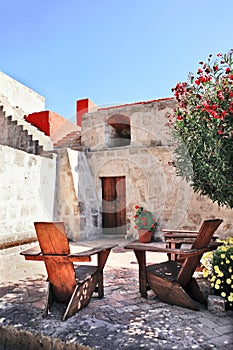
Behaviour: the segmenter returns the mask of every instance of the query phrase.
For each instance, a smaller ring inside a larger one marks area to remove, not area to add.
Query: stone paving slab
[[[26,261],[18,254],[21,248],[2,253],[4,264],[7,269],[6,262],[11,262],[8,266],[8,274],[4,271],[4,280],[1,276],[0,299],[1,303],[0,316],[0,332],[12,326],[15,330],[27,332],[37,337],[41,336],[46,337],[47,345],[29,344],[27,338],[24,338],[25,345],[21,342],[20,347],[13,350],[47,349],[79,349],[83,345],[91,348],[105,350],[132,349],[224,349],[229,350],[233,348],[233,313],[229,311],[216,314],[210,312],[204,308],[200,311],[194,311],[160,302],[156,296],[150,291],[148,299],[141,298],[138,289],[138,273],[136,259],[131,251],[125,251],[120,247],[116,248],[111,253],[105,269],[105,296],[102,300],[94,296],[88,306],[64,322],[61,319],[65,306],[56,304],[49,315],[43,320],[42,313],[45,303],[45,297],[47,286],[43,263]],[[154,253],[148,256],[148,261],[166,259],[166,257]],[[8,349],[0,340],[0,350]]]

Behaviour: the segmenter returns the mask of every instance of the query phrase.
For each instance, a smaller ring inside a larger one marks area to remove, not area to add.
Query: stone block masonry
[[[24,130],[22,125],[18,125],[18,123],[16,120],[12,120],[12,116],[7,116],[3,109],[3,106],[0,106],[0,144],[5,145],[33,154],[38,155],[42,154],[43,150],[43,146],[40,145],[38,140],[33,140],[31,135],[29,134],[27,130]]]

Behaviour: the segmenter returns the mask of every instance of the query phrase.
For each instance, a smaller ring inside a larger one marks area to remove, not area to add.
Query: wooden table
[[[194,231],[176,230],[162,229],[163,234],[164,232],[164,237],[166,244],[167,248],[175,249],[178,248],[191,248],[192,245],[196,237],[197,237],[198,231]],[[168,254],[169,260],[175,260],[179,257],[177,255],[172,253],[173,254]],[[219,238],[218,235],[213,235],[212,240],[214,242]]]

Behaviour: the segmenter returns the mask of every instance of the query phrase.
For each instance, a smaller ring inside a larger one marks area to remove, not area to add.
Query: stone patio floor
[[[111,252],[106,265],[104,278],[105,296],[102,300],[94,296],[88,306],[64,322],[61,319],[64,307],[63,305],[54,305],[52,311],[46,318],[42,318],[42,314],[45,303],[47,284],[44,263],[27,261],[18,253],[36,244],[33,244],[0,250],[1,274],[0,301],[0,350],[63,349],[92,349],[111,350],[126,349],[133,350],[142,349],[220,349],[229,350],[233,348],[233,311],[213,313],[204,308],[200,311],[194,311],[160,302],[156,296],[151,291],[147,299],[141,298],[138,288],[138,268],[136,259],[132,251],[124,250],[123,246],[127,242],[123,240],[105,240],[81,242],[81,247],[71,243],[73,252],[113,241],[120,245]],[[157,253],[148,253],[147,262],[154,262],[165,261],[167,258],[165,254]]]

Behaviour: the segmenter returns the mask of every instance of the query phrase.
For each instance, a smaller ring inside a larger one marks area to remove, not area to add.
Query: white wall
[[[9,76],[0,71],[0,94],[7,97],[9,104],[13,107],[17,107],[23,110],[25,114],[42,111],[45,110],[45,98],[31,89],[22,84]],[[22,117],[23,119],[23,114]]]
[[[47,158],[26,153],[26,152],[14,149],[10,147],[0,145],[0,234],[0,244],[8,242],[12,242],[23,239],[35,236],[34,227],[33,225],[34,221],[51,221],[53,217],[56,168],[56,155],[53,155],[53,158]]]

